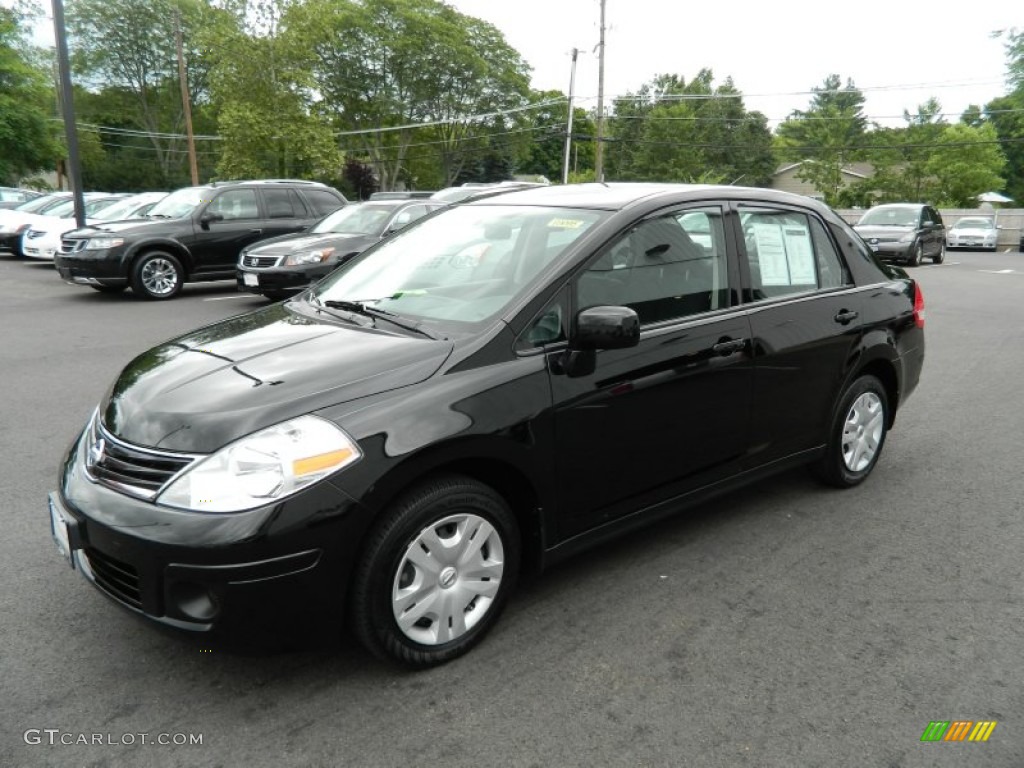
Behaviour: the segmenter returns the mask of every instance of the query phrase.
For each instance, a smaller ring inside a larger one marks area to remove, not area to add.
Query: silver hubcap
[[[177,283],[177,272],[175,266],[165,258],[154,258],[147,262],[143,267],[141,274],[141,279],[144,286],[151,293],[157,295],[166,295],[173,291]]]
[[[881,400],[875,392],[865,392],[853,403],[847,415],[843,431],[842,446],[843,459],[847,469],[853,472],[860,472],[869,466],[876,454],[882,438],[884,425],[884,411]]]
[[[419,533],[404,553],[393,583],[392,600],[393,614],[400,629],[407,638],[424,645],[438,645],[452,641],[465,634],[485,616],[498,592],[504,568],[504,554],[501,538],[493,526],[483,518],[472,514],[450,515],[432,524]]]

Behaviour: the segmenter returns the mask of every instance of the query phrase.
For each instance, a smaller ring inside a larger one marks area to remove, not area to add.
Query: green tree
[[[405,172],[411,145],[424,141],[414,125],[434,123],[433,144],[446,184],[458,175],[477,139],[486,132],[471,116],[504,111],[524,105],[528,91],[528,67],[494,27],[478,19],[463,15],[438,0],[310,0],[289,7],[284,20],[313,55],[313,71],[319,111],[331,118],[340,130],[350,132],[342,136],[344,147],[366,158],[376,169],[382,189],[392,189]]]
[[[529,112],[529,119],[524,129],[527,138],[518,166],[518,173],[543,175],[553,182],[562,178],[568,111],[567,97],[559,91],[534,92],[531,98],[539,107]],[[594,145],[592,139],[596,133],[596,126],[585,109],[576,106],[573,111],[573,129],[574,139],[571,144],[570,161],[570,171],[585,171],[594,167]]]
[[[312,79],[309,54],[282,21],[287,0],[256,0],[231,5],[211,15],[209,24],[198,35],[208,67],[211,93],[218,106],[218,126],[222,141],[217,173],[224,178],[244,178],[265,176],[326,178],[333,181],[342,176],[342,159],[327,121],[312,111]]]
[[[10,8],[0,8],[0,183],[15,184],[24,176],[54,165],[60,153],[56,135],[57,125],[49,120],[54,114],[55,95],[51,87],[39,53],[30,46],[24,25],[25,16]]]
[[[1002,189],[1004,181],[1001,175],[1005,164],[995,128],[989,124],[976,127],[960,124],[945,127],[925,168],[934,180],[934,194],[932,201],[938,205],[954,207],[974,207],[977,203],[977,196],[986,191]]]
[[[986,121],[993,126],[1000,141],[1006,161],[1004,171],[1005,185],[1002,190],[1020,204],[1024,202],[1024,31],[1008,30],[1000,34],[1006,38],[1007,76],[1011,89],[1009,93],[993,100],[985,106],[984,114]]]
[[[190,99],[199,105],[205,100],[207,89],[206,69],[194,43],[196,30],[203,28],[210,9],[204,0],[74,0],[67,3],[67,17],[74,70],[92,90],[118,89],[131,98],[119,122],[144,133],[164,186],[172,186],[186,178],[185,122],[179,87],[176,45],[176,25],[180,23],[188,66]]]
[[[712,70],[704,69],[688,82],[678,75],[661,75],[643,87],[638,95],[617,100],[610,128],[609,175],[620,179],[706,183],[740,183],[751,186],[766,185],[775,167],[766,117],[759,113],[746,111],[741,93],[730,79],[715,87]]]
[[[859,148],[864,143],[867,121],[863,111],[865,100],[863,95],[849,79],[844,87],[838,74],[830,74],[821,86],[812,88],[814,95],[807,110],[796,110],[777,128],[775,145],[782,159],[803,163],[797,177],[814,185],[823,195],[828,204],[837,205],[844,184],[842,170],[851,162],[862,159],[865,155]]]

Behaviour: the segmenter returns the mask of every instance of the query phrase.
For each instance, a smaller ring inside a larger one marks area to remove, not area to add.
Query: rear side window
[[[824,289],[837,288],[850,283],[849,273],[822,224],[816,219],[800,212],[780,210],[741,208],[740,212],[751,283],[748,299],[754,301]]]
[[[264,189],[263,194],[268,218],[301,218],[307,215],[305,207],[298,195],[295,191],[287,189]]]
[[[345,202],[326,190],[312,189],[304,189],[302,193],[317,217],[323,216],[343,206]]]

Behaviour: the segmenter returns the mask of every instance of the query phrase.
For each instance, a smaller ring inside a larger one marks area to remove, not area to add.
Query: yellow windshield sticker
[[[558,218],[550,220],[547,226],[551,228],[572,229],[577,229],[584,225],[585,221],[578,219],[574,219]]]

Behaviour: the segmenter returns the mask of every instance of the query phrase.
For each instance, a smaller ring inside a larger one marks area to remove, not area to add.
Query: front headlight
[[[911,232],[901,237],[899,242],[904,243],[909,243],[914,241],[916,237],[916,232]]]
[[[335,248],[325,248],[321,249],[300,252],[288,255],[282,263],[286,266],[291,266],[322,262],[327,260],[334,252]]]
[[[157,503],[182,509],[213,512],[236,512],[280,500],[357,461],[362,454],[355,442],[342,430],[330,422],[315,416],[302,416],[259,431],[226,446],[188,469],[157,497]]]
[[[88,239],[85,250],[97,250],[114,248],[123,245],[125,239],[114,237],[99,237]]]

